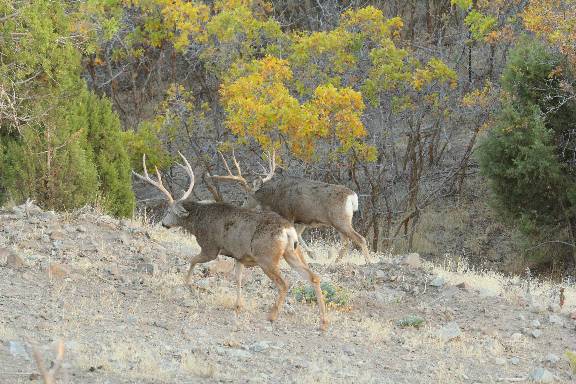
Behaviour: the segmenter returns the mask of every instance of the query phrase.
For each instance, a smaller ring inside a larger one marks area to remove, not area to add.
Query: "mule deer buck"
[[[275,175],[276,164],[274,151],[268,156],[269,168],[266,176],[255,181],[252,187],[243,176],[240,166],[232,151],[232,161],[236,169],[237,175],[233,174],[223,154],[219,152],[228,175],[218,175],[210,176],[213,180],[232,181],[240,184],[248,196],[244,206],[247,208],[273,211],[295,224],[297,230],[300,243],[312,257],[310,250],[306,245],[301,236],[306,227],[331,226],[339,232],[343,244],[336,261],[339,261],[348,251],[349,239],[361,248],[366,263],[370,262],[368,249],[366,240],[352,226],[353,213],[358,210],[358,197],[356,193],[345,186],[320,182],[299,177]]]
[[[200,253],[192,258],[185,281],[189,286],[195,265],[216,259],[219,254],[235,258],[235,275],[237,286],[236,309],[240,310],[242,306],[242,297],[241,292],[243,267],[259,266],[278,288],[279,294],[268,316],[269,321],[275,321],[286,297],[288,285],[279,272],[279,263],[282,258],[305,279],[312,285],[315,291],[319,308],[321,329],[326,330],[328,323],[325,317],[325,308],[319,276],[311,271],[303,256],[299,245],[297,232],[291,223],[274,212],[258,212],[220,202],[196,202],[188,199],[193,189],[195,180],[192,168],[186,158],[179,152],[185,164],[179,164],[186,172],[191,180],[187,190],[180,199],[174,200],[170,193],[163,185],[160,173],[156,168],[157,180],[152,179],[147,172],[145,154],[143,158],[144,176],[134,172],[136,176],[158,188],[165,196],[168,201],[168,208],[162,220],[162,226],[169,228],[177,226],[194,235],[201,249]]]

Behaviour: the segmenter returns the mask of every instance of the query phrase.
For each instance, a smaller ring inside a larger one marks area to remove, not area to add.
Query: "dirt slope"
[[[40,382],[29,344],[37,343],[47,362],[53,358],[55,341],[62,338],[66,343],[64,364],[58,378],[58,383],[349,383],[483,383],[528,381],[532,376],[568,383],[576,380],[564,352],[576,349],[576,329],[568,314],[576,308],[574,286],[566,289],[566,302],[561,310],[557,305],[558,287],[487,273],[481,274],[456,266],[450,269],[418,264],[420,259],[373,255],[378,262],[368,266],[359,264],[360,255],[352,255],[348,264],[330,265],[331,245],[316,244],[317,261],[311,267],[349,296],[343,307],[330,310],[331,327],[325,335],[319,333],[316,306],[297,302],[292,294],[277,323],[266,322],[266,313],[276,293],[265,276],[255,268],[246,274],[244,296],[247,307],[237,317],[233,311],[234,283],[229,271],[232,263],[222,260],[196,270],[196,288],[190,289],[182,285],[187,259],[199,249],[191,236],[130,222],[122,222],[87,209],[61,216],[32,207],[0,211],[0,383]],[[397,326],[397,321],[413,314],[426,320],[419,328]],[[284,273],[298,287],[299,278],[285,267]]]

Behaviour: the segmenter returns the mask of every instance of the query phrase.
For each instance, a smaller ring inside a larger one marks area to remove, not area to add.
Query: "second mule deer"
[[[219,152],[228,174],[211,176],[214,180],[231,181],[239,183],[249,196],[244,205],[248,208],[268,210],[274,211],[295,224],[297,229],[300,242],[306,249],[310,253],[301,236],[306,227],[325,226],[331,226],[339,232],[343,244],[336,261],[340,260],[348,251],[348,245],[349,239],[361,248],[366,263],[370,263],[369,252],[365,238],[355,231],[352,225],[353,214],[358,210],[358,197],[356,193],[345,186],[320,182],[299,177],[275,175],[275,153],[269,154],[269,169],[267,175],[263,178],[257,179],[252,187],[242,175],[240,166],[233,152],[232,161],[236,169],[237,175],[233,174],[223,154]]]
[[[235,274],[237,286],[236,309],[240,309],[242,305],[241,288],[243,267],[258,265],[279,289],[279,295],[268,316],[270,321],[276,320],[283,304],[288,290],[288,285],[280,274],[279,263],[282,258],[305,279],[309,281],[315,290],[320,314],[320,326],[323,331],[327,328],[328,323],[325,317],[325,308],[319,276],[311,271],[304,258],[300,249],[297,232],[290,222],[273,212],[258,212],[224,203],[208,202],[196,202],[188,199],[194,187],[194,174],[188,160],[179,152],[186,166],[180,165],[190,177],[190,186],[180,199],[174,200],[169,191],[163,186],[160,174],[156,168],[157,180],[153,180],[148,174],[144,154],[143,159],[144,176],[134,173],[139,178],[157,187],[168,199],[168,208],[162,220],[162,225],[169,228],[178,226],[195,236],[201,249],[200,253],[192,258],[185,282],[190,285],[193,270],[196,264],[215,260],[219,254],[235,258]]]

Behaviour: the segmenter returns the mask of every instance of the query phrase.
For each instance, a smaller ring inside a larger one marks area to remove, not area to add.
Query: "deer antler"
[[[274,175],[275,170],[276,166],[275,155],[275,148],[274,150],[273,148],[272,153],[268,152],[267,153],[269,169],[266,176],[262,179],[262,183],[269,181]]]
[[[184,161],[185,165],[178,163],[186,172],[190,178],[190,184],[187,190],[181,198],[175,201],[169,191],[164,187],[161,176],[159,170],[155,167],[156,174],[158,179],[158,181],[153,180],[149,175],[147,170],[146,161],[146,156],[147,155],[143,154],[143,164],[144,176],[139,174],[134,171],[131,172],[141,179],[153,185],[159,189],[167,198],[170,205],[184,200],[188,198],[192,191],[194,186],[195,180],[194,174],[191,166],[188,161],[180,151],[178,153]]]
[[[59,340],[57,347],[57,355],[52,367],[48,370],[45,365],[40,353],[36,347],[32,347],[33,351],[33,355],[36,362],[38,368],[45,384],[56,384],[55,376],[60,368],[63,360],[64,354],[64,344],[63,340]]]
[[[214,180],[227,181],[234,181],[240,183],[245,190],[249,193],[252,193],[253,191],[251,187],[247,181],[242,175],[241,169],[239,164],[235,156],[234,150],[232,150],[232,161],[236,169],[237,173],[236,175],[233,174],[222,152],[219,149],[218,152],[221,158],[226,170],[228,173],[228,175],[210,175],[208,176]]]

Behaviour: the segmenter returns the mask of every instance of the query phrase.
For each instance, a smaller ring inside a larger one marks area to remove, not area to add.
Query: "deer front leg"
[[[312,285],[315,291],[319,309],[320,323],[320,330],[323,332],[327,330],[329,323],[326,317],[325,304],[320,284],[320,277],[309,269],[308,265],[304,259],[300,250],[296,249],[295,251],[286,253],[284,257],[287,263]]]
[[[279,272],[278,266],[268,268],[261,266],[265,274],[274,282],[278,289],[279,293],[277,299],[270,312],[268,316],[268,320],[272,322],[276,320],[278,317],[279,312],[284,303],[287,294],[288,286],[286,282],[282,277]]]
[[[210,261],[216,259],[218,255],[218,250],[214,251],[213,250],[209,251],[202,249],[200,253],[192,258],[190,262],[190,266],[187,274],[185,280],[185,285],[190,285],[191,280],[192,276],[193,270],[196,264]]]
[[[236,260],[234,270],[237,287],[237,294],[235,308],[236,306],[236,312],[238,312],[243,308],[242,287],[242,278],[243,266],[240,262]]]

